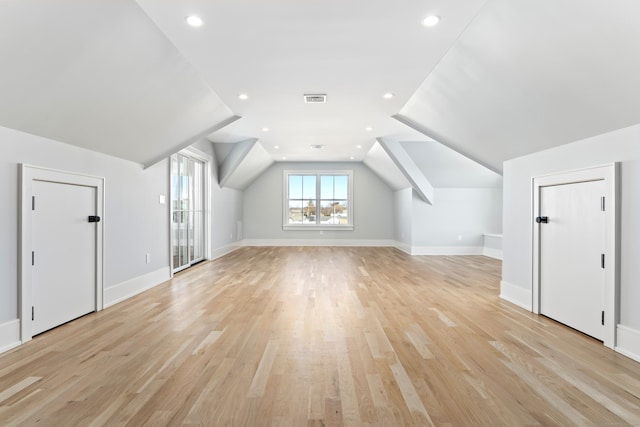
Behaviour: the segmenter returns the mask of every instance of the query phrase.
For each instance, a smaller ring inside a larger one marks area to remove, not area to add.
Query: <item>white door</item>
[[[88,222],[88,217],[96,215],[96,188],[84,186],[33,180],[33,224],[32,243],[33,253],[32,294],[33,314],[32,331],[33,335],[40,333],[96,310],[96,224]]]
[[[603,180],[540,187],[540,217],[548,217],[548,223],[540,223],[540,312],[545,315],[597,339],[603,340],[604,330],[601,316],[604,306],[605,271],[603,265],[605,218],[601,203],[605,188]]]

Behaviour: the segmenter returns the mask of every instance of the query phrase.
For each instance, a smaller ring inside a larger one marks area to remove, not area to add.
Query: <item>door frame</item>
[[[211,258],[211,236],[210,232],[212,224],[211,221],[212,217],[211,212],[212,203],[211,198],[211,187],[212,183],[211,178],[211,173],[213,161],[212,156],[194,147],[187,147],[174,154],[179,154],[196,159],[203,162],[203,185],[204,199],[203,203],[204,209],[204,250],[203,262]],[[169,223],[169,247],[170,277],[174,277],[173,250],[174,239],[172,231],[172,221],[173,209],[172,202],[173,198],[172,173],[171,166],[173,154],[169,159],[168,165],[169,171],[168,175],[169,197],[168,209]]]
[[[103,219],[96,224],[96,278],[95,282],[96,288],[95,311],[103,310],[104,255],[104,195],[105,179],[100,177],[24,164],[19,164],[19,179],[20,183],[19,204],[19,232],[18,239],[19,269],[18,273],[19,293],[20,340],[24,343],[32,339],[32,325],[31,314],[33,283],[31,259],[33,232],[32,199],[33,181],[42,181],[70,185],[89,187],[96,189],[96,214]]]
[[[604,180],[605,212],[605,250],[606,265],[611,267],[605,269],[604,301],[605,319],[604,336],[604,346],[614,349],[616,345],[616,329],[619,322],[619,222],[619,176],[620,165],[618,162],[605,165],[532,177],[533,199],[532,225],[533,245],[532,311],[540,315],[540,225],[535,222],[536,217],[542,215],[540,211],[540,196],[541,188],[550,186]]]

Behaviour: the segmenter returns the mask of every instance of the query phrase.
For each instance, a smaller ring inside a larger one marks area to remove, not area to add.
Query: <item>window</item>
[[[284,171],[284,209],[283,230],[296,230],[310,228],[326,230],[353,230],[352,186],[353,174],[349,169],[344,171],[326,171],[322,172],[308,171]]]

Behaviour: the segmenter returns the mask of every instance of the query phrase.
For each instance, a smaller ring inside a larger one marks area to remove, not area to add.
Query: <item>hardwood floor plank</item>
[[[640,424],[640,364],[604,347],[601,343],[542,316],[534,315],[498,298],[501,262],[481,256],[410,256],[391,248],[307,247],[247,248],[176,274],[173,280],[98,313],[93,313],[48,332],[0,356],[0,425],[111,426],[165,425],[185,426],[414,425],[418,426],[617,425]]]

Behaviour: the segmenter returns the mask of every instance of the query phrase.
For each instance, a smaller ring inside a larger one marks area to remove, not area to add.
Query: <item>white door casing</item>
[[[104,178],[28,165],[19,164],[20,190],[19,255],[19,315],[21,322],[20,330],[22,343],[29,341],[38,331],[33,329],[32,313],[34,282],[35,278],[32,263],[32,253],[34,249],[34,216],[32,208],[32,197],[34,190],[34,183],[41,182],[55,183],[90,188],[95,197],[95,210],[91,215],[101,216],[101,222],[90,224],[95,234],[95,249],[91,256],[95,261],[95,271],[91,274],[95,275],[94,304],[93,310],[100,311],[103,307],[103,270],[104,202]],[[67,274],[73,274],[74,259],[68,265],[71,270],[67,270]]]
[[[32,249],[34,254],[34,260],[32,268],[32,305],[34,309],[32,319],[32,335],[38,334],[96,310],[96,286],[95,231],[97,223],[89,223],[88,216],[95,216],[96,196],[96,187],[91,187],[46,181],[34,180],[32,184],[34,200],[32,213],[33,217]]]
[[[540,187],[540,213],[548,219],[548,223],[542,223],[539,230],[540,250],[540,313],[602,341],[604,329],[601,319],[601,313],[604,309],[604,299],[605,271],[601,263],[601,256],[604,252],[604,212],[601,205],[601,198],[604,194],[604,180],[591,181]]]
[[[533,210],[531,219],[533,239],[533,255],[532,302],[533,312],[541,315],[541,304],[546,303],[541,298],[541,261],[545,260],[541,252],[544,248],[541,247],[541,230],[549,224],[539,224],[535,222],[537,216],[548,216],[551,224],[552,218],[541,210],[541,195],[551,187],[597,181],[601,181],[604,200],[603,248],[602,252],[605,258],[605,269],[599,273],[604,274],[604,285],[602,301],[602,310],[604,310],[604,325],[599,339],[603,340],[604,345],[610,348],[615,348],[616,342],[616,328],[619,321],[619,275],[618,260],[619,224],[619,204],[618,189],[619,163],[536,177],[532,178],[533,200]],[[598,257],[594,268],[600,268],[600,261]],[[579,289],[580,283],[574,280],[574,285]],[[569,293],[578,291],[574,289]],[[600,201],[597,201],[599,207]]]

